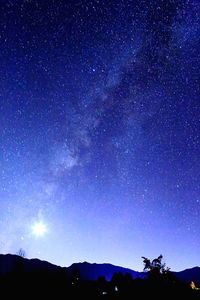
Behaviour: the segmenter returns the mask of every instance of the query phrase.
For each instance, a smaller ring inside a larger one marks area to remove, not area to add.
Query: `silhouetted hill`
[[[45,271],[56,272],[62,269],[67,277],[71,277],[75,271],[79,271],[81,279],[86,280],[95,280],[99,278],[99,276],[105,276],[106,279],[109,280],[111,279],[114,273],[120,273],[124,274],[129,273],[132,275],[133,279],[138,278],[143,278],[143,272],[137,272],[133,270],[117,266],[110,264],[100,264],[84,262],[82,263],[75,263],[68,267],[62,267],[52,264],[48,262],[37,259],[32,259],[22,258],[17,255],[7,254],[0,254],[0,276],[11,272],[15,269],[20,257],[23,262],[23,268],[25,272],[41,271]]]
[[[183,281],[188,282],[194,281],[197,286],[200,286],[200,267],[195,267],[188,269],[178,272],[174,272],[175,275],[179,280]]]
[[[128,273],[131,274],[133,279],[138,278],[144,278],[144,276],[143,272],[139,272],[126,268],[121,267],[106,263],[102,264],[84,262],[82,263],[75,263],[71,265],[71,266],[67,268],[67,272],[71,275],[74,271],[79,270],[81,279],[93,280],[97,280],[100,276],[105,276],[106,280],[110,281],[114,273],[120,273],[124,274],[124,275]]]
[[[23,268],[25,272],[44,271],[53,271],[53,272],[57,271],[62,267],[58,266],[57,266],[46,261],[44,261],[37,259],[32,259],[22,258],[17,255],[8,254],[2,255],[4,254],[0,254],[0,275],[4,275],[14,271],[20,259],[23,261]]]
[[[32,259],[22,258],[17,255],[7,254],[6,255],[0,254],[0,275],[4,275],[10,273],[14,271],[18,265],[20,259],[23,264],[23,270],[28,273],[37,271],[42,272],[51,272],[53,273],[61,271],[68,277],[71,277],[78,269],[80,276],[80,278],[84,280],[96,280],[101,276],[105,276],[106,280],[110,280],[114,273],[120,273],[124,274],[129,273],[132,275],[133,279],[138,278],[144,278],[145,276],[144,272],[139,272],[126,268],[121,267],[106,263],[102,264],[90,263],[86,262],[80,263],[75,263],[68,267],[62,267],[52,264],[48,262],[37,259]],[[177,278],[183,281],[189,282],[194,281],[196,285],[200,286],[200,267],[193,267],[195,268],[188,269],[178,272],[173,272]]]

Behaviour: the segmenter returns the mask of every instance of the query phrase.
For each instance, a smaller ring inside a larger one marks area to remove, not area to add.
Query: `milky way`
[[[25,250],[28,258],[36,257],[65,266],[77,261],[108,262],[138,270],[142,269],[141,255],[153,258],[162,253],[168,265],[175,271],[199,265],[200,227],[200,63],[200,3],[196,0],[146,0],[142,1],[120,0],[54,0],[10,0],[0,2],[0,220],[0,248],[2,253],[16,253],[20,247]],[[32,235],[33,224],[43,224],[46,234]]]

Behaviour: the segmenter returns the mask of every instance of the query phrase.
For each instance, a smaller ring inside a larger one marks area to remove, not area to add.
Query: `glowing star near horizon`
[[[41,222],[37,222],[31,227],[32,233],[33,235],[37,237],[41,237],[45,235],[47,233],[47,229],[46,225],[42,222],[40,221]]]

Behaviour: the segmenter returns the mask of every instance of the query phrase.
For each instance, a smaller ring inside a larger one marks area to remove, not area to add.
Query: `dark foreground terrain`
[[[133,278],[133,274],[129,273],[115,272],[110,280],[106,280],[105,276],[101,276],[94,280],[82,279],[80,270],[77,265],[72,269],[58,267],[45,262],[44,263],[38,260],[28,260],[18,256],[4,256],[0,261],[0,287],[1,295],[5,295],[3,299],[11,299],[11,297],[17,299],[104,299],[142,299],[146,298],[153,299],[173,299],[176,297],[179,299],[200,299],[200,290],[191,287],[191,282],[185,282],[177,278],[173,273],[169,272],[162,274],[151,273],[151,276],[143,276]]]
[[[155,299],[174,299],[174,297],[178,297],[178,299],[200,299],[200,291],[191,289],[188,285],[178,282],[171,284],[156,282],[151,282],[147,280],[139,279],[133,280],[127,276],[114,279],[109,282],[107,282],[102,278],[96,281],[87,281],[76,278],[66,279],[62,273],[52,274],[44,272],[34,272],[36,273],[22,274],[17,273],[8,275],[0,279],[0,286],[1,294],[6,295],[6,299],[10,299],[13,297],[19,299],[39,299],[37,298],[46,299],[50,298],[59,299],[135,299],[142,299],[146,298]]]

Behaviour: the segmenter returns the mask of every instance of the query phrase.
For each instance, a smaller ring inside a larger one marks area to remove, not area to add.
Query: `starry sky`
[[[200,1],[193,0],[0,0],[0,253],[15,253],[22,247],[28,258],[37,257],[66,267],[75,262],[84,261],[100,263],[107,262],[141,271],[143,267],[141,256],[154,258],[162,253],[167,266],[176,271],[199,265],[200,229],[200,19]]]

